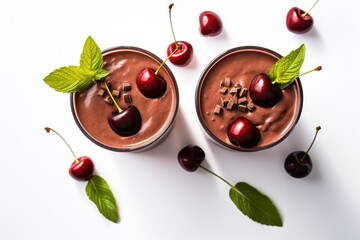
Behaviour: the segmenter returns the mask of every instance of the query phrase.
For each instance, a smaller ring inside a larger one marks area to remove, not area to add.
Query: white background
[[[153,150],[140,153],[117,153],[102,149],[90,142],[77,128],[70,110],[69,95],[56,92],[43,83],[43,78],[55,68],[68,65],[77,65],[84,41],[90,34],[102,49],[120,45],[131,45],[147,49],[162,58],[166,57],[166,48],[173,41],[168,18],[168,1],[52,0],[15,0],[2,2],[0,10],[0,61],[2,89],[0,96],[1,107],[0,130],[1,141],[0,150],[0,239],[122,239],[133,240],[236,239],[317,240],[360,239],[359,142],[360,131],[359,124],[359,63],[359,10],[353,1],[342,2],[321,0],[311,13],[315,21],[312,31],[304,35],[296,35],[286,30],[285,19],[288,10],[295,5],[306,10],[313,4],[314,0],[200,1],[188,0],[174,1],[173,21],[177,39],[189,41],[194,47],[194,59],[190,65],[183,68],[168,64],[176,77],[180,92],[180,108],[174,128],[167,140]],[[302,116],[295,129],[286,140],[270,150],[254,153],[247,153],[228,151],[211,142],[204,134],[197,119],[194,102],[195,87],[202,71],[211,60],[223,51],[237,46],[254,45],[269,48],[283,55],[298,47],[302,43],[306,43],[307,51],[303,71],[319,65],[323,65],[323,71],[312,73],[302,78],[304,101]],[[284,223],[282,228],[265,226],[253,222],[238,211],[228,196],[228,186],[202,170],[191,173],[184,171],[177,162],[177,152],[188,143],[196,143],[205,150],[207,158],[205,165],[232,182],[245,181],[262,191],[274,201],[282,215]],[[97,173],[107,180],[119,205],[121,221],[117,224],[107,221],[85,195],[85,183],[72,180],[67,171],[73,159],[67,148],[55,134],[46,134],[44,126],[52,127],[64,135],[78,156],[89,155],[96,164]],[[284,158],[293,150],[306,150],[311,141],[317,125],[321,125],[322,129],[310,153],[314,163],[313,173],[303,179],[294,179],[283,170]],[[207,38],[200,35],[198,29],[198,15],[205,10],[214,10],[223,19],[224,31],[220,36]]]

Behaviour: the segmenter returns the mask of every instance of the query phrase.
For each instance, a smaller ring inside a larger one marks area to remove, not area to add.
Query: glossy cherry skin
[[[243,117],[239,117],[233,121],[229,126],[227,130],[227,134],[230,141],[230,142],[236,146],[241,147],[248,148],[253,147],[258,144],[261,138],[261,136],[260,132],[257,127],[250,122],[247,118]]]
[[[311,15],[307,14],[304,17],[303,15],[305,12],[297,7],[292,7],[288,12],[286,19],[286,25],[289,31],[294,32],[292,33],[302,34],[307,32],[311,30],[313,26],[314,21]]]
[[[185,147],[179,151],[178,156],[178,160],[180,165],[187,171],[192,172],[196,171],[201,163],[205,158],[205,154],[203,150],[198,146],[192,144]]]
[[[214,13],[216,12],[209,11],[205,11],[200,14],[199,19],[200,29],[199,27],[200,33],[204,36],[214,36],[219,35],[222,31],[222,21],[218,14]]]
[[[118,111],[111,113],[108,117],[108,122],[110,126],[118,135],[123,136],[131,136],[136,134],[140,131],[142,124],[142,120],[141,115],[138,109],[134,106],[129,106],[128,108],[119,113]]]
[[[72,163],[71,167],[69,169],[69,174],[75,179],[80,181],[84,181],[88,180],[93,176],[94,170],[94,164],[92,160],[88,157],[87,156],[84,156],[80,157]]]
[[[150,98],[156,98],[160,97],[165,94],[166,88],[166,81],[162,78],[156,74],[154,70],[150,68],[145,68],[139,75],[136,82],[137,86],[139,90],[145,97]]]
[[[169,45],[167,49],[167,56],[171,56],[169,59],[170,62],[175,65],[180,66],[184,66],[188,65],[191,61],[193,57],[193,48],[191,44],[185,41],[177,41],[178,47],[178,48],[174,54],[171,54],[175,51],[176,47],[176,43],[174,42]]]
[[[263,107],[270,107],[274,106],[278,102],[279,102],[282,97],[282,90],[276,85],[271,83],[271,82],[268,75],[263,73],[257,75],[251,80],[249,88],[249,93],[252,100],[256,105]]]
[[[312,168],[312,162],[310,156],[303,151],[295,151],[288,155],[285,161],[284,166],[287,173],[293,177],[297,178],[301,178],[305,177],[311,172]]]

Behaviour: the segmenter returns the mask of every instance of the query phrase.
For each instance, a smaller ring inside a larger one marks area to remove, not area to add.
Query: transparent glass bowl
[[[162,97],[153,99],[144,97],[139,91],[136,85],[136,79],[142,70],[149,67],[156,70],[163,61],[151,52],[140,48],[129,46],[120,46],[103,51],[104,69],[108,70],[110,73],[105,79],[113,89],[121,88],[124,81],[128,82],[131,86],[131,90],[127,90],[121,89],[120,95],[116,99],[122,109],[126,109],[129,105],[133,105],[138,108],[142,118],[142,125],[141,130],[137,134],[127,137],[120,136],[113,131],[109,125],[107,118],[116,109],[115,105],[111,105],[105,101],[105,97],[97,95],[101,92],[102,87],[100,83],[96,83],[90,88],[84,91],[71,94],[70,98],[71,108],[75,121],[80,129],[86,137],[96,144],[106,149],[121,152],[136,152],[150,149],[154,147],[163,140],[170,133],[175,121],[179,104],[179,94],[176,80],[170,69],[165,64],[159,72],[159,76],[165,79],[167,86],[166,92]],[[130,94],[132,100],[130,104],[124,101],[124,94]]]
[[[231,97],[229,86],[226,93],[221,93],[221,81],[226,78],[230,79],[232,86],[238,82],[242,88],[249,88],[250,82],[255,75],[261,73],[268,73],[273,64],[283,56],[275,52],[265,48],[254,46],[243,46],[228,50],[221,54],[211,61],[201,74],[196,90],[195,101],[198,118],[203,128],[208,136],[217,143],[228,149],[247,152],[257,151],[267,149],[283,141],[291,132],[300,118],[303,102],[303,95],[301,83],[299,78],[290,86],[283,90],[283,98],[274,107],[266,108],[255,106],[251,112],[248,108],[245,112],[237,109],[233,110],[229,110],[223,107],[220,114],[215,114],[214,109],[217,104],[221,105],[221,101]],[[241,116],[245,117],[251,122],[260,130],[261,136],[260,142],[255,146],[250,148],[238,147],[231,143],[227,136],[227,131],[228,127],[233,120]],[[248,101],[244,103],[252,102],[248,92],[245,96]]]

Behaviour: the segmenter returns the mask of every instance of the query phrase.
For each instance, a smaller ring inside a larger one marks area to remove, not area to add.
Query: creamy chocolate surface
[[[130,82],[131,90],[125,91],[122,89],[119,97],[115,98],[122,109],[125,109],[132,104],[138,108],[142,118],[142,126],[139,132],[133,136],[125,137],[120,136],[113,131],[109,125],[107,120],[108,116],[111,112],[116,111],[116,107],[107,103],[98,93],[101,88],[100,83],[97,83],[87,90],[72,95],[73,109],[74,116],[79,126],[85,134],[94,142],[108,149],[120,151],[139,150],[148,144],[151,143],[168,131],[173,123],[178,107],[178,91],[176,83],[171,72],[166,67],[162,67],[158,75],[164,78],[167,84],[167,89],[164,95],[159,98],[152,99],[144,97],[138,89],[136,85],[136,79],[143,69],[150,67],[155,70],[160,66],[161,60],[140,49],[131,48],[116,48],[103,52],[104,68],[111,73],[105,79],[110,85],[112,89],[117,89],[122,86],[124,81]],[[123,95],[130,92],[132,101],[131,103],[125,102]]]
[[[228,52],[214,60],[204,72],[198,86],[196,100],[198,115],[206,131],[217,141],[224,145],[234,149],[249,151],[256,151],[273,145],[280,141],[290,133],[294,124],[296,123],[300,116],[302,105],[302,90],[299,80],[295,81],[294,84],[283,90],[283,98],[274,107],[266,108],[260,107],[256,105],[252,111],[248,110],[244,112],[238,109],[229,110],[224,107],[220,114],[215,114],[214,110],[217,104],[221,105],[221,98],[225,99],[230,97],[230,93],[224,94],[220,92],[220,81],[226,78],[230,78],[231,82],[231,87],[238,83],[244,88],[249,89],[249,85],[253,77],[260,73],[268,73],[274,63],[278,60],[280,56],[266,49],[258,48],[238,48]],[[257,146],[250,149],[246,149],[237,147],[230,142],[227,136],[227,130],[232,121],[240,116],[243,116],[250,120],[260,131],[261,135],[261,139]],[[248,103],[251,100],[248,91],[246,95]]]

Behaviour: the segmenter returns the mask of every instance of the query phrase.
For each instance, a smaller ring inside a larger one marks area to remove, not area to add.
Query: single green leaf
[[[273,84],[277,83],[282,90],[293,83],[299,75],[303,62],[304,62],[306,49],[304,44],[301,44],[298,48],[290,52],[287,56],[283,57],[276,62],[272,67],[269,72],[269,77]]]
[[[80,67],[89,70],[97,70],[102,68],[103,66],[103,62],[102,53],[100,49],[96,43],[92,38],[93,37],[89,36],[86,41],[84,45],[82,53],[80,59]]]
[[[93,201],[102,215],[109,220],[115,223],[119,222],[120,219],[119,216],[117,204],[112,192],[106,181],[102,178],[100,176],[94,175],[88,182],[86,188],[86,193],[91,201]]]
[[[53,71],[49,75],[44,78],[44,80],[49,86],[57,91],[61,92],[68,93],[85,90],[86,89],[93,84],[92,77],[93,73],[85,70],[77,66],[69,66],[67,67],[62,67]]]
[[[259,223],[267,225],[276,226],[282,226],[282,220],[280,215],[277,209],[270,199],[266,196],[253,187],[248,184],[243,182],[238,182],[235,186],[231,188],[229,194],[231,199],[240,211],[251,219]]]

